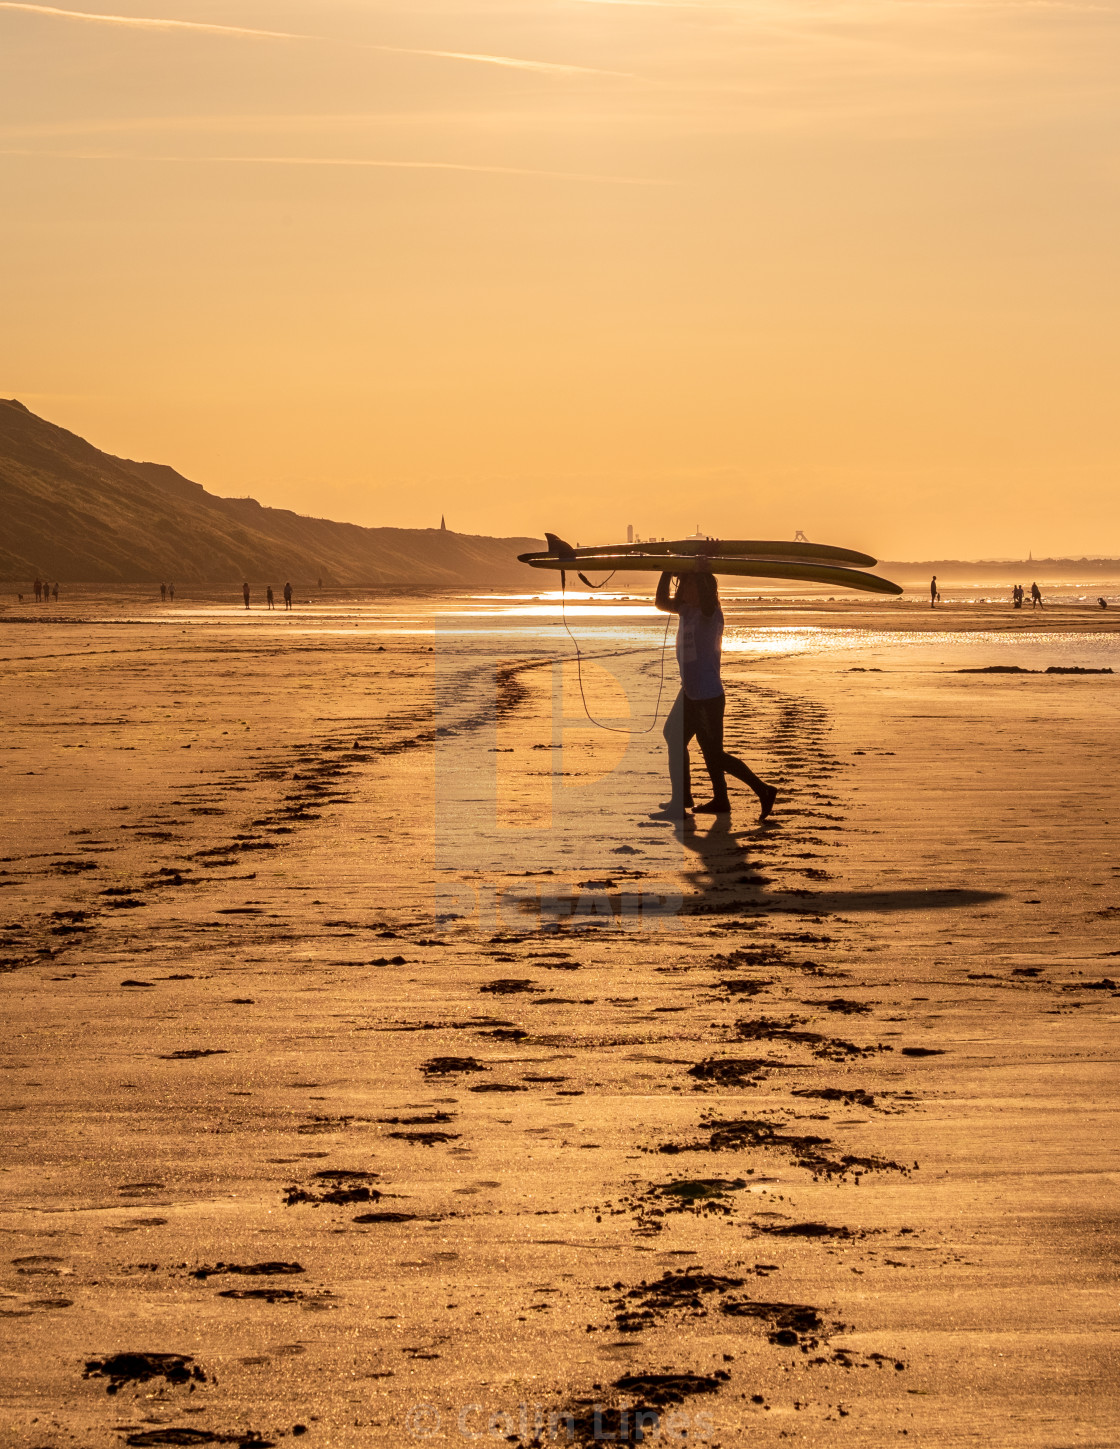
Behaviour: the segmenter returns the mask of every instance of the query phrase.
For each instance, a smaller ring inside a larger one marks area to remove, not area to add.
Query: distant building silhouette
[[[634,541],[634,526],[631,524],[627,524],[627,542],[632,544]]]
[[[445,516],[441,515],[440,531],[447,531],[446,526]]]
[[[803,530],[797,528],[793,541],[807,544],[809,541]]]

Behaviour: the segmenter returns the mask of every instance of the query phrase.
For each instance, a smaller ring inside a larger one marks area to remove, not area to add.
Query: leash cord
[[[651,732],[658,722],[665,677],[665,658],[669,628],[673,615],[667,615],[661,650],[660,675],[654,714],[650,724],[640,729],[608,725],[592,716],[586,700],[582,675],[582,652],[579,644],[569,626],[566,616],[566,583],[565,572],[561,570],[562,622],[575,650],[577,667],[577,676],[584,713],[592,724],[606,731],[638,736]]]

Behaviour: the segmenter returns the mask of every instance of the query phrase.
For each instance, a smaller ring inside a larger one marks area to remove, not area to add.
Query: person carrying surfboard
[[[731,809],[725,777],[729,774],[747,784],[759,799],[761,819],[766,819],[773,810],[778,790],[762,780],[742,761],[724,749],[724,719],[726,700],[721,678],[721,657],[724,622],[716,578],[709,570],[681,575],[675,594],[671,594],[672,572],[661,573],[654,602],[660,611],[678,614],[676,652],[681,679],[680,691],[662,730],[668,747],[671,799],[650,818],[680,820],[686,808],[701,814],[729,814]],[[693,804],[688,746],[694,737],[698,740],[712,785],[712,800],[700,805]]]

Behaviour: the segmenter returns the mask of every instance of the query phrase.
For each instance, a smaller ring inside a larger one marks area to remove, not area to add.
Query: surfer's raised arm
[[[670,572],[662,572],[659,579],[654,600],[655,606],[660,611],[672,613],[680,613],[680,606],[671,596],[670,591],[674,575]]]

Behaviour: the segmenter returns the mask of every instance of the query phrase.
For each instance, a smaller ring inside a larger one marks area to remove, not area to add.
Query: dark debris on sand
[[[859,1105],[871,1109],[878,1105],[875,1096],[863,1089],[847,1089],[835,1087],[824,1087],[822,1088],[793,1088],[792,1095],[797,1097],[843,1103],[847,1105]]]
[[[203,1266],[192,1271],[190,1276],[204,1280],[212,1276],[230,1274],[253,1276],[273,1276],[302,1274],[306,1271],[299,1262],[277,1261],[268,1261],[252,1264],[237,1264],[220,1262],[211,1266]]]
[[[421,1070],[427,1077],[479,1072],[490,1070],[472,1057],[438,1056],[430,1059],[421,1066]]]
[[[752,1226],[756,1231],[778,1237],[821,1238],[852,1240],[866,1236],[866,1230],[854,1229],[841,1225],[831,1225],[816,1221],[803,1222],[779,1225],[753,1222]]]
[[[285,1205],[307,1204],[318,1205],[325,1204],[342,1205],[356,1203],[373,1203],[380,1200],[382,1193],[369,1184],[379,1176],[374,1172],[339,1169],[323,1169],[313,1174],[313,1183],[305,1187],[294,1185],[286,1188]]]
[[[744,1086],[753,1084],[760,1080],[768,1070],[787,1065],[777,1060],[754,1058],[708,1058],[689,1068],[687,1074],[703,1082],[708,1082],[721,1086]]]
[[[234,1445],[244,1449],[274,1449],[276,1441],[262,1436],[254,1431],[221,1432],[187,1427],[170,1427],[157,1429],[131,1432],[124,1441],[128,1449],[157,1449],[161,1446],[185,1446]]]
[[[105,1391],[112,1396],[128,1383],[140,1384],[159,1378],[171,1385],[189,1385],[193,1390],[194,1384],[207,1382],[207,1376],[190,1355],[163,1353],[120,1352],[101,1359],[93,1359],[86,1362],[82,1378],[103,1377],[109,1380]]]
[[[875,1045],[864,1047],[842,1039],[830,1037],[818,1032],[802,1030],[800,1026],[804,1018],[790,1017],[783,1020],[763,1017],[741,1020],[736,1023],[736,1032],[742,1040],[760,1040],[781,1041],[809,1047],[813,1055],[824,1060],[841,1061],[856,1057],[865,1057],[892,1050],[891,1046]]]
[[[815,1178],[842,1178],[850,1174],[858,1176],[866,1172],[896,1171],[906,1174],[911,1170],[896,1162],[879,1156],[862,1156],[846,1153],[835,1155],[831,1139],[813,1134],[791,1134],[779,1130],[782,1124],[759,1119],[732,1119],[712,1117],[703,1121],[701,1129],[708,1134],[707,1139],[682,1144],[666,1143],[654,1150],[664,1154],[675,1154],[691,1151],[738,1151],[750,1148],[778,1151],[790,1157],[795,1164],[810,1170]]]
[[[728,1370],[717,1370],[710,1374],[697,1374],[689,1371],[629,1373],[614,1381],[611,1392],[594,1398],[583,1396],[563,1410],[552,1410],[530,1435],[519,1439],[522,1444],[562,1442],[583,1445],[600,1444],[606,1441],[628,1445],[641,1444],[648,1438],[660,1439],[662,1412],[695,1396],[718,1392],[731,1378]]]
[[[730,1216],[734,1210],[732,1195],[748,1187],[747,1178],[713,1178],[679,1179],[663,1183],[654,1183],[642,1192],[623,1196],[617,1203],[610,1201],[593,1210],[598,1214],[606,1213],[612,1216],[630,1213],[637,1219],[637,1232],[648,1236],[663,1231],[665,1217],[688,1212],[696,1216]]]
[[[256,1289],[226,1289],[219,1292],[219,1297],[237,1300],[251,1300],[262,1301],[272,1304],[283,1302],[293,1302],[301,1300],[306,1296],[299,1290],[275,1287]]]
[[[641,1283],[626,1290],[621,1283],[613,1285],[616,1329],[625,1333],[642,1333],[668,1314],[697,1318],[706,1317],[712,1307],[718,1305],[718,1311],[729,1316],[757,1319],[769,1328],[769,1341],[779,1346],[798,1346],[805,1352],[818,1345],[821,1336],[828,1331],[818,1309],[810,1305],[756,1300],[731,1296],[745,1286],[745,1279],[703,1272],[700,1268],[692,1267],[675,1271],[666,1271],[659,1280]]]

